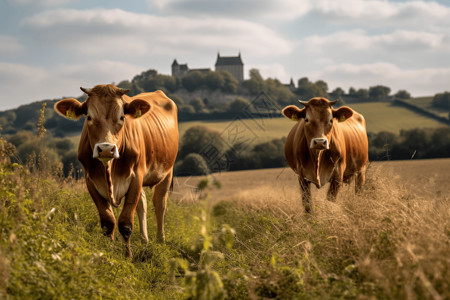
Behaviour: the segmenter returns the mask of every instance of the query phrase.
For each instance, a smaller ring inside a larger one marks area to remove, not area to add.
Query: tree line
[[[367,88],[356,89],[352,87],[347,92],[338,87],[330,91],[327,83],[322,80],[312,81],[305,77],[299,79],[296,86],[283,84],[278,79],[270,78],[264,79],[257,69],[250,69],[249,78],[239,83],[228,71],[212,71],[205,73],[194,71],[181,78],[176,78],[169,75],[160,74],[155,70],[148,70],[134,77],[131,81],[127,80],[121,81],[118,86],[125,89],[130,89],[129,95],[133,96],[143,92],[162,90],[177,104],[180,116],[191,116],[224,113],[236,113],[245,108],[251,108],[251,101],[262,92],[270,96],[272,101],[279,107],[294,103],[298,99],[307,100],[313,97],[321,96],[333,99],[342,99],[341,104],[348,100],[354,102],[377,101],[391,97],[391,88],[382,85],[378,85]],[[80,132],[84,122],[75,122],[61,118],[53,111],[53,104],[61,99],[51,99],[21,106],[16,109],[0,112],[0,125],[3,129],[3,134],[11,135],[22,130],[35,130],[35,125],[43,102],[48,104],[45,111],[46,117],[45,126],[51,134],[57,137],[62,137]],[[213,99],[197,97],[188,100],[180,98],[184,91],[192,92],[197,90],[214,91],[229,95],[231,100],[225,103],[220,103]],[[432,102],[435,106],[448,109],[450,101],[449,92],[437,94]],[[405,99],[412,97],[406,90],[400,90],[392,96]],[[80,95],[77,99],[81,101],[85,100],[85,95]]]
[[[213,172],[286,167],[284,152],[285,137],[253,145],[242,150],[243,144],[236,144],[231,147],[227,147],[219,133],[202,126],[196,126],[187,130],[181,139],[179,152],[174,170],[176,175],[180,176],[203,175]],[[369,133],[369,161],[420,159],[450,157],[450,127],[444,127],[435,129],[421,129],[401,130],[399,134],[389,132]],[[213,160],[209,158],[207,149],[213,149],[217,152]]]
[[[284,154],[285,137],[253,145],[237,143],[229,147],[218,132],[202,126],[195,126],[188,129],[180,139],[179,151],[174,169],[176,175],[180,176],[203,175],[213,172],[285,167],[286,165]],[[7,149],[12,155],[13,161],[27,166],[32,169],[52,169],[64,175],[79,178],[83,176],[82,167],[77,158],[77,149],[71,140],[67,138],[59,138],[46,134],[40,137],[30,131],[21,131],[13,135],[7,137],[8,148],[4,142],[0,150]],[[450,151],[450,127],[444,127],[433,129],[421,129],[401,130],[399,134],[390,132],[368,133],[370,161],[440,158],[449,157]]]

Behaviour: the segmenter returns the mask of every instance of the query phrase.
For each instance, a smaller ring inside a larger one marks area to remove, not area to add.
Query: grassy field
[[[343,188],[335,204],[324,200],[325,190],[314,191],[314,209],[311,215],[305,214],[299,200],[298,188],[291,170],[281,169],[226,173],[216,177],[223,186],[219,189],[207,186],[200,193],[192,190],[202,178],[177,178],[174,193],[169,201],[166,216],[166,244],[155,244],[155,217],[151,214],[147,217],[151,241],[146,245],[140,240],[137,227],[132,237],[133,259],[124,258],[124,247],[119,235],[113,243],[102,236],[96,209],[82,182],[55,177],[48,169],[31,173],[18,165],[0,163],[0,298],[13,299],[219,299],[259,299],[264,298],[293,299],[356,299],[367,298],[390,299],[444,299],[450,297],[450,243],[449,160],[429,160],[373,164],[369,169],[364,193],[355,196],[350,186]]]
[[[228,135],[237,133],[244,139],[248,139],[252,140],[252,144],[256,144],[287,136],[294,123],[286,118],[274,118],[272,119],[242,119],[218,121],[192,121],[179,123],[179,129],[180,137],[191,127],[200,125],[219,132],[226,140]],[[405,108],[391,105],[390,103],[382,102],[366,103],[352,104],[351,107],[365,116],[367,124],[367,128],[368,132],[377,133],[381,131],[389,131],[395,133],[399,133],[402,128],[406,130],[416,128],[435,128],[449,126],[433,119],[423,116]],[[79,139],[79,135],[70,137],[74,145],[78,146]]]
[[[364,103],[352,104],[351,107],[366,117],[367,127],[368,132],[377,133],[381,131],[389,131],[395,133],[399,133],[401,129],[426,128],[435,128],[448,126],[433,119],[423,116],[405,108],[399,106],[395,106],[385,102],[373,102],[369,103]],[[294,124],[293,122],[284,118],[273,118],[275,119],[255,120],[249,119],[233,121],[212,121],[204,122],[200,121],[184,122],[179,124],[180,137],[189,128],[194,126],[201,125],[226,134],[228,129],[233,129],[238,128],[246,138],[254,139],[254,143],[264,142],[287,135]]]
[[[435,115],[445,118],[447,118],[449,112],[441,109],[435,108],[437,107],[432,106],[432,103],[433,97],[417,97],[419,98],[414,98],[406,100],[402,100],[405,102],[415,106],[429,112],[434,114]]]

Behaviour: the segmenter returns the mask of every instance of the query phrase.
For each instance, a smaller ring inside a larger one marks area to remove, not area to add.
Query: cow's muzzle
[[[111,159],[117,159],[120,157],[117,146],[115,144],[107,143],[98,143],[94,145],[93,158],[100,159],[105,166]]]
[[[327,138],[315,138],[311,140],[310,147],[311,149],[322,150],[328,150],[329,148],[329,142]]]

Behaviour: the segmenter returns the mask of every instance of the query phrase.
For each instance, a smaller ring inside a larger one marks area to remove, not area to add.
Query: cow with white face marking
[[[302,197],[302,201],[306,211],[311,212],[311,198],[310,183],[316,184],[317,189],[330,182],[327,198],[333,202],[343,181],[347,183],[356,175],[355,189],[358,193],[365,181],[365,172],[368,161],[368,141],[364,117],[360,114],[348,107],[342,107],[334,110],[332,106],[336,103],[320,97],[311,98],[308,102],[298,101],[305,108],[301,109],[293,105],[285,107],[281,112],[284,116],[296,122],[288,135],[285,145],[285,156],[288,164],[298,176]]]
[[[124,204],[118,220],[118,228],[126,243],[126,255],[131,256],[130,238],[133,230],[134,214],[137,210],[142,237],[148,242],[146,217],[147,201],[142,186],[155,187],[153,196],[157,225],[157,241],[164,241],[164,217],[168,192],[172,182],[173,168],[178,149],[177,109],[175,103],[167,97],[162,91],[140,94],[132,98],[125,95],[129,90],[123,90],[112,85],[98,85],[89,90],[81,88],[89,97],[82,104],[75,99],[64,99],[55,104],[55,110],[64,117],[77,120],[84,114],[86,118],[79,143],[78,158],[84,168],[87,188],[98,210],[102,229],[113,240],[116,222],[112,207],[118,207],[124,197]]]

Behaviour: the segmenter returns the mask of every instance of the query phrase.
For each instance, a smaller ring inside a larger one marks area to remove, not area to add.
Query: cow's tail
[[[117,207],[120,205],[120,198],[117,202],[114,196],[113,186],[112,182],[111,173],[111,165],[109,164],[105,169],[105,175],[108,188],[108,201],[112,206]]]

